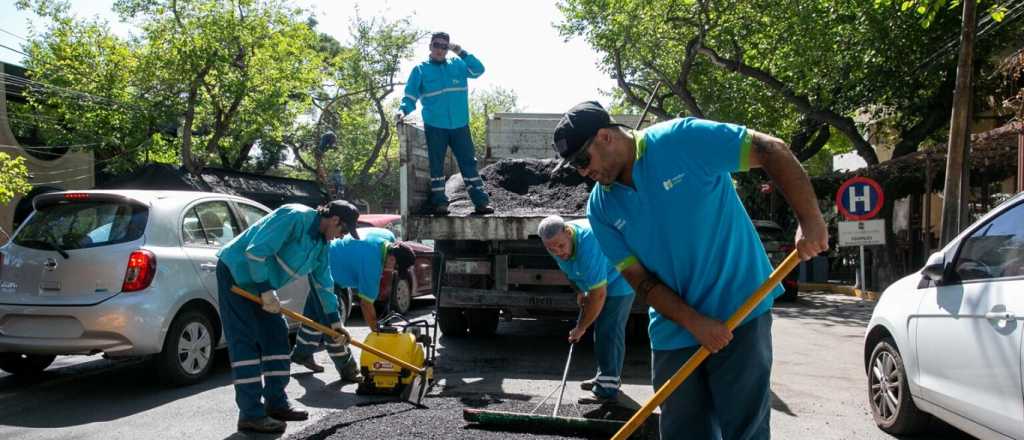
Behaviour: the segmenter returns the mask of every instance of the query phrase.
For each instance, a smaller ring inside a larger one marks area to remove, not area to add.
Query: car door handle
[[[993,311],[985,313],[985,319],[992,320],[1007,321],[1016,319],[1015,313],[1007,311]]]
[[[200,266],[201,270],[211,272],[217,271],[216,270],[217,265],[214,263],[202,263],[204,264],[200,264]]]

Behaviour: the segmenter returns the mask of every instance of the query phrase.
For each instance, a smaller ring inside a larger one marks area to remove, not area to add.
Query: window
[[[955,270],[962,281],[1024,276],[1024,204],[1018,204],[985,224],[964,240],[956,259]]]
[[[28,219],[27,223],[14,241],[17,245],[37,249],[55,249],[70,250],[96,247],[128,242],[141,238],[148,218],[148,210],[145,206],[121,202],[95,201],[64,203],[43,207]]]
[[[205,246],[220,247],[231,241],[238,232],[239,228],[225,201],[202,203],[188,210],[183,220],[182,231],[184,244],[188,246]]]
[[[247,228],[255,223],[268,214],[267,212],[262,209],[255,206],[242,203],[238,203],[237,205],[244,220]]]

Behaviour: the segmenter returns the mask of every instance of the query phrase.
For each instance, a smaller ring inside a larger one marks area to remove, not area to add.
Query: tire
[[[466,335],[468,324],[466,317],[462,309],[443,307],[438,307],[437,322],[441,331],[445,336],[452,337],[461,337]]]
[[[190,310],[180,314],[173,322],[165,338],[163,350],[156,358],[158,373],[163,383],[174,386],[188,385],[200,382],[209,374],[214,360],[214,351],[217,335],[213,332],[214,327],[208,317],[203,313],[197,310]]]
[[[351,313],[352,307],[352,301],[348,289],[344,289],[336,287],[335,289],[335,293],[338,298],[340,320],[343,326],[347,323],[347,320]]]
[[[476,309],[467,311],[466,314],[470,335],[477,337],[490,337],[495,335],[499,323],[500,311],[492,309]]]
[[[796,285],[791,287],[785,287],[784,293],[777,298],[778,301],[783,302],[793,302],[797,300],[798,294],[798,289]]]
[[[412,301],[412,285],[410,280],[406,277],[402,277],[394,286],[390,298],[390,309],[399,314],[404,315],[408,312],[411,307]]]
[[[55,359],[56,355],[38,355],[14,353],[0,353],[0,369],[16,376],[32,376],[37,375],[44,371]]]
[[[894,341],[887,337],[878,342],[872,352],[868,365],[868,396],[873,418],[877,426],[885,432],[896,435],[914,434],[921,431],[929,424],[931,417],[917,408],[910,393],[903,361]]]

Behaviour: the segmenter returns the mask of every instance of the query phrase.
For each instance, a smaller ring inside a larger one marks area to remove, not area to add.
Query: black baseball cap
[[[597,101],[587,101],[576,105],[564,114],[555,128],[552,147],[561,159],[561,161],[556,169],[560,169],[570,162],[573,157],[580,152],[584,145],[597,134],[599,129],[615,126],[629,127],[614,122],[607,111]]]
[[[359,215],[359,211],[354,205],[347,201],[343,200],[335,200],[328,203],[321,212],[323,217],[332,217],[337,216],[345,226],[351,236],[356,239],[360,239],[357,230],[357,222]]]

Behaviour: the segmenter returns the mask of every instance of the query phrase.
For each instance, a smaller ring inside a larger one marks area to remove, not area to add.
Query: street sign
[[[885,220],[868,220],[866,221],[851,221],[838,223],[839,239],[839,247],[885,245]]]
[[[884,203],[884,194],[880,185],[875,181],[866,177],[854,177],[844,182],[839,188],[835,198],[837,208],[844,218],[851,221],[872,219],[879,213]]]

